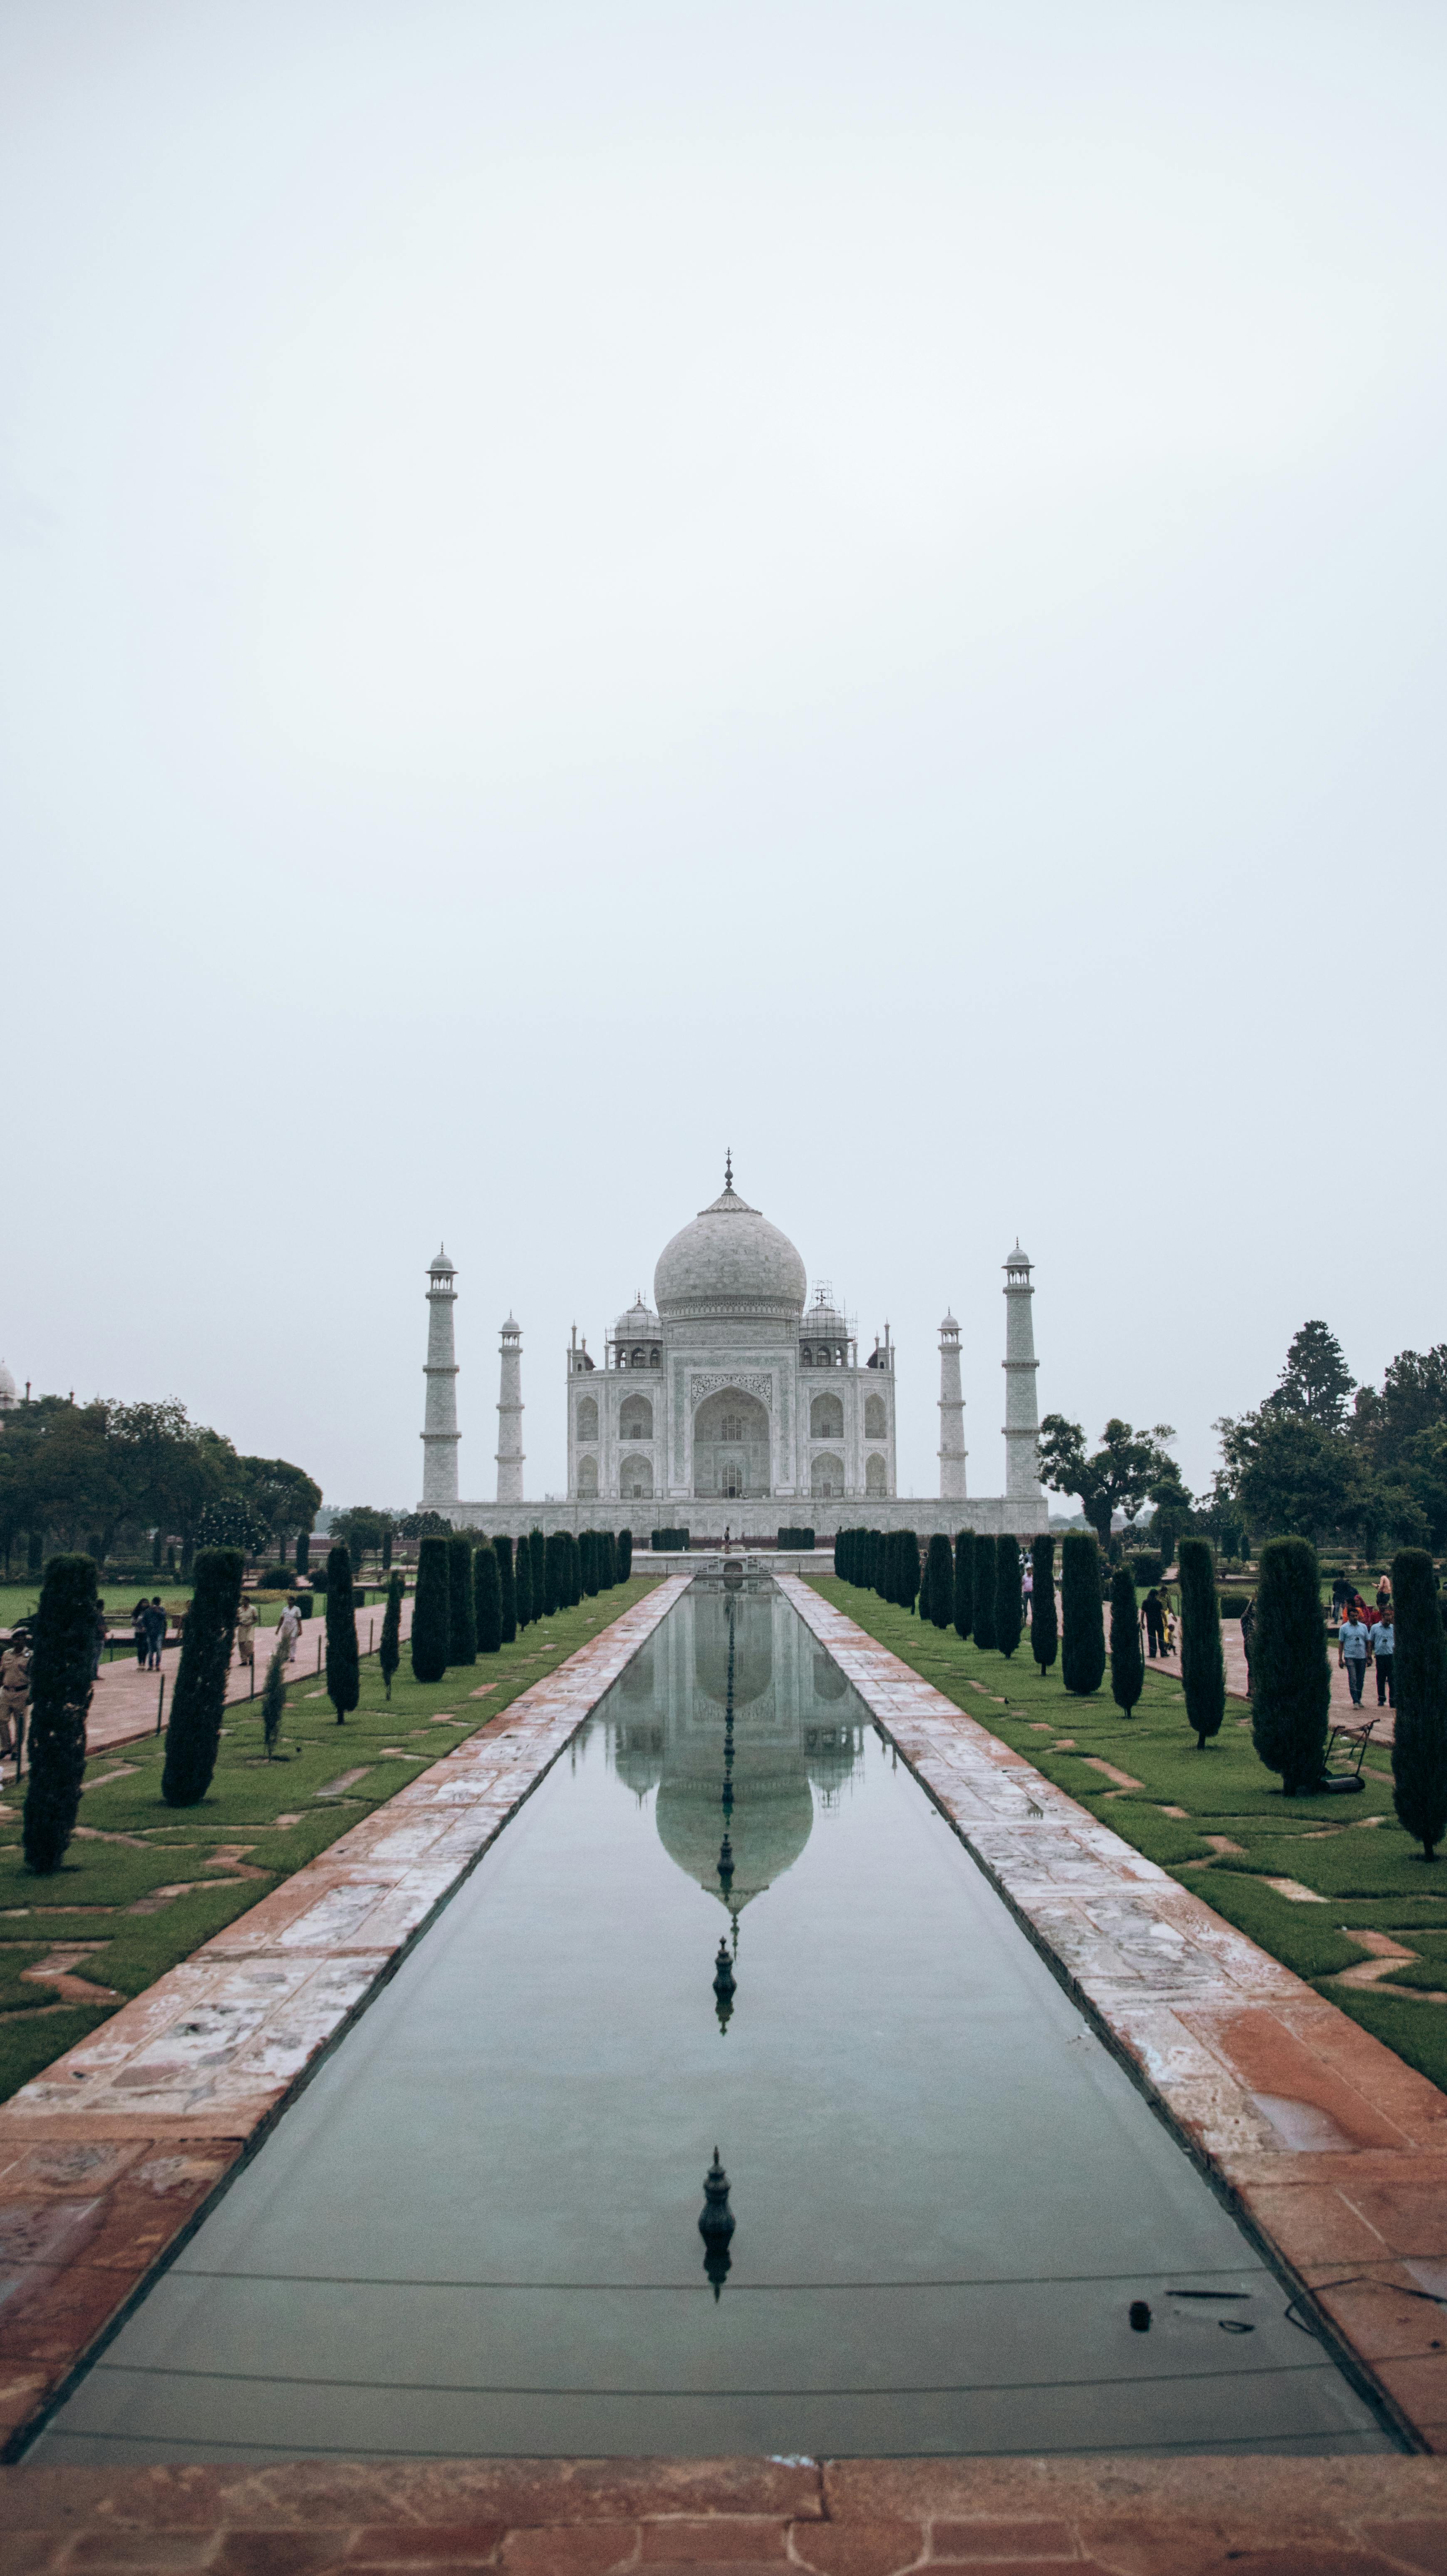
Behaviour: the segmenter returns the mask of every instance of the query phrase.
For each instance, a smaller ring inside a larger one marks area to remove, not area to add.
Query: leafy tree
[[[1224,1720],[1226,1689],[1214,1556],[1208,1540],[1192,1536],[1181,1541],[1179,1564],[1181,1592],[1181,1660],[1183,1687],[1188,1724],[1195,1730],[1200,1751],[1218,1734]]]
[[[29,1774],[22,1828],[25,1863],[35,1874],[48,1875],[59,1870],[75,1824],[86,1762],[86,1723],[92,1695],[97,1615],[96,1563],[86,1554],[52,1556],[45,1574],[33,1632],[29,1725]]]
[[[399,1666],[401,1649],[400,1638],[401,1617],[404,1594],[404,1581],[400,1572],[394,1572],[390,1578],[378,1654],[379,1668],[384,1679],[387,1700],[391,1698],[393,1677]]]
[[[1404,1829],[1422,1844],[1424,1860],[1432,1862],[1447,1829],[1447,1649],[1431,1556],[1426,1550],[1408,1549],[1395,1555],[1392,1570],[1395,1634],[1394,1678],[1397,1706],[1392,1757],[1394,1807]]]
[[[285,1460],[242,1455],[237,1462],[246,1499],[268,1533],[276,1556],[285,1556],[294,1533],[299,1537],[310,1533],[322,1501],[322,1489],[302,1469]]]
[[[450,1537],[435,1534],[423,1536],[419,1543],[417,1580],[410,1642],[414,1680],[426,1685],[441,1680],[448,1666],[451,1630],[451,1606]]]
[[[973,1539],[974,1562],[973,1599],[973,1632],[975,1645],[993,1650],[997,1643],[995,1600],[997,1573],[997,1552],[994,1537],[978,1532]]]
[[[207,1504],[201,1513],[195,1531],[195,1545],[205,1547],[233,1547],[241,1549],[244,1555],[255,1555],[264,1547],[268,1533],[265,1526],[244,1496],[232,1494]]]
[[[476,1624],[472,1541],[466,1533],[455,1532],[449,1540],[450,1598],[449,1667],[476,1664],[478,1641]]]
[[[567,1545],[565,1533],[559,1530],[549,1534],[545,1544],[543,1607],[544,1617],[551,1618],[566,1604],[568,1591]]]
[[[359,1661],[350,1554],[345,1544],[337,1543],[328,1550],[325,1625],[325,1669],[327,1694],[333,1706],[338,1724],[343,1724],[347,1713],[358,1706],[360,1691]]]
[[[366,1555],[379,1555],[396,1524],[391,1514],[369,1506],[355,1506],[333,1516],[331,1537],[346,1544],[359,1573]]]
[[[954,1567],[950,1541],[947,1535],[938,1532],[931,1537],[926,1559],[925,1578],[927,1597],[927,1615],[937,1629],[944,1630],[952,1621],[954,1602]],[[926,1595],[922,1594],[921,1616],[926,1616]]]
[[[1338,1432],[1345,1426],[1347,1401],[1356,1384],[1346,1367],[1340,1345],[1323,1320],[1307,1321],[1293,1337],[1276,1389],[1265,1400],[1261,1412],[1281,1418],[1312,1423],[1326,1433]]]
[[[490,1545],[483,1545],[476,1550],[474,1559],[476,1648],[485,1655],[499,1651],[502,1641],[502,1597],[498,1561],[495,1549]]]
[[[518,1632],[517,1593],[512,1539],[502,1534],[493,1541],[497,1563],[500,1593],[501,1643],[514,1643]]]
[[[1134,1579],[1130,1568],[1122,1563],[1113,1572],[1111,1586],[1110,1658],[1112,1697],[1128,1719],[1141,1698],[1144,1684],[1144,1659],[1142,1651]]]
[[[287,1702],[287,1688],[281,1650],[279,1646],[270,1657],[261,1698],[260,1711],[266,1760],[273,1761]],[[390,1673],[388,1687],[390,1697]]]
[[[1018,1647],[1023,1629],[1023,1602],[1019,1539],[1011,1534],[997,1537],[994,1609],[996,1646],[1008,1659]]]
[[[1130,1424],[1115,1416],[1106,1423],[1100,1448],[1088,1456],[1082,1427],[1053,1412],[1041,1424],[1039,1455],[1041,1480],[1050,1490],[1075,1495],[1107,1556],[1113,1551],[1112,1522],[1116,1511],[1132,1520],[1141,1510],[1154,1483],[1175,1475],[1175,1468],[1163,1444],[1177,1436],[1169,1424],[1156,1424],[1149,1433],[1136,1433]]]
[[[621,1530],[617,1534],[618,1581],[627,1582],[631,1577],[632,1535],[630,1528]]]
[[[1100,1551],[1096,1539],[1083,1533],[1067,1533],[1061,1540],[1061,1595],[1064,1618],[1061,1660],[1062,1682],[1071,1695],[1084,1696],[1097,1692],[1105,1672],[1106,1656],[1102,1611]]]
[[[192,1806],[204,1799],[213,1776],[223,1716],[228,1673],[245,1564],[239,1549],[202,1550],[195,1559],[193,1596],[185,1618],[179,1666],[173,1690],[162,1779],[162,1797],[169,1806]]]
[[[1178,1544],[1190,1524],[1194,1508],[1193,1499],[1173,1462],[1168,1462],[1168,1471],[1153,1481],[1148,1490],[1148,1498],[1153,1507],[1149,1536],[1160,1553],[1163,1573],[1175,1557]]]
[[[1330,1676],[1316,1552],[1306,1539],[1293,1536],[1270,1539],[1261,1550],[1251,1662],[1254,1744],[1263,1764],[1281,1775],[1285,1796],[1313,1789],[1322,1776],[1330,1699]]]
[[[1032,1548],[1031,1649],[1042,1677],[1055,1663],[1058,1647],[1058,1623],[1055,1591],[1054,1540],[1048,1534],[1035,1538]]]
[[[430,1508],[404,1516],[398,1525],[398,1533],[408,1541],[418,1541],[430,1537],[448,1537],[453,1533],[450,1519]]]
[[[1310,1417],[1263,1409],[1259,1413],[1224,1419],[1215,1425],[1242,1513],[1252,1529],[1304,1537],[1321,1542],[1350,1522],[1363,1506],[1367,1479],[1359,1453],[1342,1433],[1326,1429]]]
[[[956,1536],[954,1556],[953,1621],[957,1633],[963,1639],[969,1639],[973,1629],[974,1601],[974,1532],[964,1529]]]

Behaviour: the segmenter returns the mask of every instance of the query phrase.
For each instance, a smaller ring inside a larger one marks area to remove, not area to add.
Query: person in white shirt
[[[1378,1707],[1389,1705],[1395,1709],[1394,1682],[1394,1623],[1390,1601],[1370,1629],[1369,1640],[1375,1662]]]
[[[289,1664],[302,1626],[301,1614],[295,1602],[289,1602],[279,1623],[277,1648],[283,1667]]]
[[[1342,1620],[1339,1630],[1339,1661],[1346,1669],[1353,1706],[1361,1707],[1367,1659],[1370,1641],[1370,1633],[1365,1623],[1354,1614]]]

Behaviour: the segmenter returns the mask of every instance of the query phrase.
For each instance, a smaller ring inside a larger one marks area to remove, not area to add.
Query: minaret
[[[940,1400],[941,1427],[939,1492],[942,1499],[964,1499],[967,1491],[966,1466],[960,1362],[960,1326],[949,1311],[940,1326]]]
[[[501,1504],[521,1503],[524,1497],[523,1475],[524,1455],[522,1447],[521,1348],[520,1328],[511,1314],[501,1328],[500,1358],[499,1443],[497,1454],[497,1501]]]
[[[1037,1457],[1038,1419],[1031,1302],[1034,1292],[1030,1281],[1031,1263],[1021,1250],[1018,1242],[1005,1264],[1007,1313],[1006,1392],[1006,1498],[1038,1505],[1041,1500]]]
[[[425,1506],[444,1505],[458,1500],[456,1403],[454,1339],[455,1271],[442,1248],[429,1266],[429,1322],[425,1412],[423,1502]]]

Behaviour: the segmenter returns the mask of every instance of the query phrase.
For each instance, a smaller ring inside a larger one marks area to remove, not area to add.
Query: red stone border
[[[666,1580],[502,1710],[494,1724],[457,1746],[0,2106],[0,2456],[13,2457],[198,2223],[212,2197],[407,1953],[686,1587]]]
[[[1074,1801],[807,1585],[787,1575],[777,1580],[1067,1985],[1295,2287],[1306,2293],[1348,2367],[1413,2443],[1447,2452],[1447,2096]]]

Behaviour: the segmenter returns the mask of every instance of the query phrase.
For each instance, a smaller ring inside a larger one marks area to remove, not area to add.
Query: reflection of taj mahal
[[[524,1504],[520,1329],[510,1315],[502,1330],[496,1505],[459,1501],[452,1315],[455,1273],[442,1252],[431,1267],[423,1504],[445,1510],[456,1525],[514,1531],[531,1526],[687,1525],[695,1536],[772,1535],[782,1520],[829,1528],[864,1519],[876,1525],[1029,1531],[1047,1519],[1038,1481],[1030,1265],[1018,1246],[1007,1262],[1006,1495],[967,1503],[959,1328],[951,1314],[940,1325],[940,1501],[897,1496],[895,1351],[887,1326],[861,1365],[856,1328],[822,1286],[809,1304],[804,1263],[786,1235],[736,1193],[729,1164],[723,1191],[668,1242],[655,1265],[652,1307],[640,1295],[606,1337],[600,1362],[575,1332],[567,1356],[567,1504],[540,1507]]]

